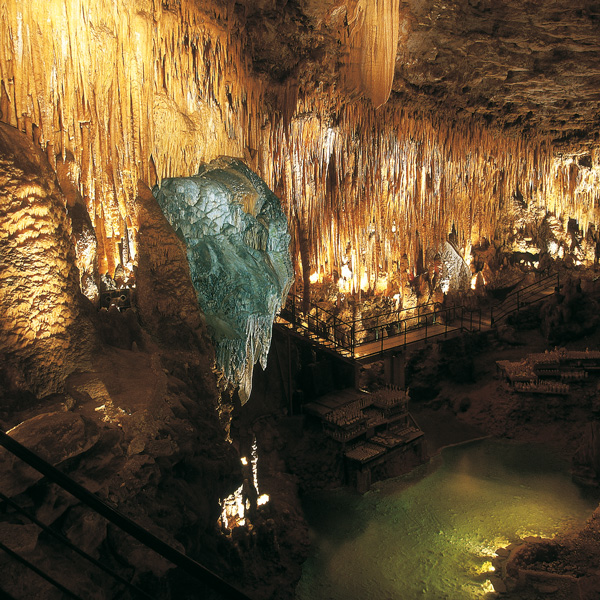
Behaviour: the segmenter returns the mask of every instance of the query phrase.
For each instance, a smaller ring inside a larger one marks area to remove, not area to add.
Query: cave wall
[[[356,35],[341,36],[342,48],[333,58],[324,51],[321,59],[335,75],[322,89],[305,84],[299,75],[274,81],[250,62],[243,16],[233,3],[156,0],[115,1],[55,0],[40,3],[8,0],[0,12],[0,251],[0,350],[2,385],[0,423],[6,429],[21,422],[19,439],[41,451],[57,442],[50,424],[64,425],[65,441],[74,442],[75,453],[46,455],[63,468],[83,466],[84,483],[182,544],[189,553],[234,577],[244,577],[244,566],[253,565],[253,550],[225,541],[214,533],[220,498],[240,484],[238,457],[225,439],[229,408],[220,403],[212,371],[213,357],[191,282],[184,248],[154,202],[149,187],[167,177],[195,175],[201,163],[223,154],[242,157],[281,198],[291,225],[295,260],[304,245],[309,268],[331,274],[347,266],[355,290],[405,258],[413,269],[426,248],[446,238],[453,226],[463,247],[492,236],[509,199],[516,193],[564,217],[574,216],[583,228],[597,221],[600,157],[598,149],[586,149],[585,154],[557,155],[549,138],[501,132],[476,119],[436,118],[414,106],[387,105],[375,110],[387,87],[370,78],[379,90],[351,89],[343,69]],[[77,293],[103,274],[115,278],[120,268],[133,288],[137,314],[90,310]],[[80,541],[90,536],[77,534],[85,512],[46,489],[37,496],[18,490],[36,510],[61,523]],[[326,2],[323,19],[338,23],[352,22],[361,3]],[[274,551],[263,560],[280,575],[286,570]],[[109,535],[99,527],[93,531],[97,550]],[[23,389],[30,394],[27,405],[11,404]],[[121,562],[135,555],[117,541]],[[298,565],[303,551],[285,547]],[[126,566],[143,570],[142,562]]]
[[[14,393],[12,402],[23,389],[35,395],[44,396],[61,388],[65,378],[70,372],[87,364],[94,345],[91,325],[85,316],[79,297],[79,284],[71,233],[71,224],[65,209],[66,202],[55,175],[42,151],[31,139],[4,123],[0,123],[0,260],[1,293],[0,298],[0,398]]]

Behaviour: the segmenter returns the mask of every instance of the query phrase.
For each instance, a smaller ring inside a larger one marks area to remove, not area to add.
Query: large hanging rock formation
[[[166,179],[154,193],[170,223],[186,243],[192,281],[198,295],[198,301],[206,316],[208,328],[215,345],[217,366],[229,383],[240,388],[239,394],[243,403],[250,396],[253,365],[259,361],[265,369],[270,344],[272,323],[287,295],[294,277],[289,252],[290,237],[287,231],[287,222],[279,201],[262,180],[237,159],[219,158],[201,167],[196,177]]]

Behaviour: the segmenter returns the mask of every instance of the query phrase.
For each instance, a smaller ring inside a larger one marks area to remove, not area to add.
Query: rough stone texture
[[[95,232],[84,201],[79,191],[73,182],[77,180],[77,166],[73,157],[70,155],[64,159],[60,157],[56,164],[56,171],[58,182],[66,200],[68,215],[70,219],[72,236],[75,252],[77,269],[79,273],[79,283],[81,291],[94,305],[98,305],[99,297],[100,277],[98,271],[98,243]]]
[[[576,480],[587,485],[591,485],[600,487],[600,421],[594,421],[587,424],[583,433],[580,447],[573,458],[573,466],[574,476]]]
[[[89,329],[80,314],[78,280],[65,201],[55,176],[45,156],[29,137],[4,123],[0,123],[0,365],[1,397],[16,388],[25,389],[41,396],[60,389],[65,377],[90,349]]]
[[[176,346],[180,350],[192,347],[198,347],[206,357],[207,365],[213,361],[214,352],[206,331],[206,327],[191,280],[185,245],[178,237],[166,219],[150,189],[139,181],[137,202],[140,224],[140,247],[138,267],[136,273],[137,287],[136,302],[141,322],[145,329],[164,344],[170,346]]]
[[[526,538],[519,544],[512,544],[494,560],[494,565],[505,586],[505,591],[502,596],[508,600],[551,598],[558,600],[596,600],[600,595],[600,579],[597,569],[597,557],[600,550],[600,507],[592,515],[584,527],[577,533],[558,537],[551,540],[531,537]]]
[[[216,527],[221,512],[220,501],[241,485],[240,457],[226,439],[227,413],[221,410],[209,343],[190,277],[184,246],[167,222],[147,186],[137,188],[140,217],[140,263],[137,275],[139,311],[103,310],[91,315],[98,339],[92,363],[73,371],[66,365],[64,391],[40,401],[32,396],[29,405],[1,411],[2,425],[22,442],[150,531],[238,585],[256,590],[256,597],[268,598],[262,577],[270,578],[280,597],[292,597],[291,581],[300,576],[298,567],[305,552],[305,540],[288,535],[302,520],[292,485],[286,503],[294,506],[293,522],[283,508],[270,507],[268,515],[256,515],[261,531],[241,533],[237,541],[220,534]],[[161,599],[212,597],[196,582],[190,582],[167,563],[95,515],[74,498],[7,455],[1,452],[3,492],[107,565]],[[26,520],[9,509],[0,515],[0,541],[22,551],[26,558],[50,572],[82,598],[110,600],[119,593],[113,582],[29,527]],[[0,557],[3,588],[15,597],[57,599],[61,596],[4,555]],[[286,540],[280,547],[272,540]]]
[[[38,415],[19,424],[10,431],[11,437],[55,466],[90,449],[99,439],[98,428],[94,422],[69,412],[57,412]],[[3,448],[0,448],[0,456],[2,489],[6,495],[16,495],[29,487],[36,481],[42,478],[41,474],[27,465]]]
[[[195,177],[166,179],[154,193],[169,222],[186,243],[192,280],[212,338],[215,345],[217,366],[231,384],[240,388],[240,397],[244,403],[250,396],[253,365],[258,361],[265,368],[271,337],[272,321],[285,300],[293,279],[293,271],[289,254],[290,237],[287,231],[287,222],[279,201],[262,180],[237,159],[221,158],[202,166]]]
[[[422,2],[409,0],[405,5],[404,29],[399,46],[394,89],[403,97],[410,100],[424,99],[426,103],[436,108],[444,107],[459,114],[473,113],[507,127],[547,132],[557,139],[594,133],[598,129],[600,100],[598,92],[598,78],[600,71],[600,37],[598,33],[600,13],[597,3],[586,0],[548,2],[532,1],[456,0],[449,2]]]
[[[600,8],[593,0],[561,0],[554,2],[507,0],[464,0],[436,1],[406,0],[400,3],[401,20],[392,101],[410,106],[441,111],[452,117],[475,115],[502,127],[547,133],[559,141],[597,141],[600,122],[598,79],[600,72]],[[305,91],[312,91],[318,84],[335,87],[345,61],[344,40],[351,28],[356,2],[302,0],[270,10],[253,2],[245,2],[250,50],[255,69],[279,79],[297,79]]]

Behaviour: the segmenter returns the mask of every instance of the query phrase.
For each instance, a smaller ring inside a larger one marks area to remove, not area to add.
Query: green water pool
[[[303,573],[296,592],[296,600],[468,600],[482,598],[492,589],[488,577],[492,573],[491,558],[497,548],[528,535],[552,537],[571,528],[579,528],[598,505],[598,497],[585,493],[571,482],[567,463],[542,446],[494,440],[483,440],[446,449],[429,464],[405,476],[377,484],[371,491],[363,495],[347,490],[314,493],[304,499],[304,507],[311,530],[313,552],[303,567]]]

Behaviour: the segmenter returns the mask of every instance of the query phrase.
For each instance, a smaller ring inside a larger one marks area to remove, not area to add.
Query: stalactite
[[[348,91],[357,95],[363,92],[376,108],[386,103],[390,94],[394,75],[399,34],[400,18],[399,0],[359,0],[351,20],[348,52],[343,71],[344,85]]]
[[[73,154],[80,170],[76,184],[86,201],[92,222],[98,227],[98,216],[102,211],[105,240],[125,235],[124,220],[131,217],[134,241],[138,230],[134,196],[138,179],[153,185],[152,168],[160,180],[166,176],[195,174],[198,164],[219,154],[244,155],[249,119],[257,120],[257,104],[262,94],[262,83],[250,76],[248,61],[241,52],[241,42],[221,23],[228,13],[217,6],[201,8],[191,0],[169,3],[146,0],[145,7],[123,0],[100,0],[92,4],[87,0],[50,0],[41,3],[7,0],[0,11],[0,40],[1,120],[31,134],[35,124],[37,138],[54,165],[55,154]],[[111,276],[120,260],[116,250],[119,241],[105,244],[105,266]]]

